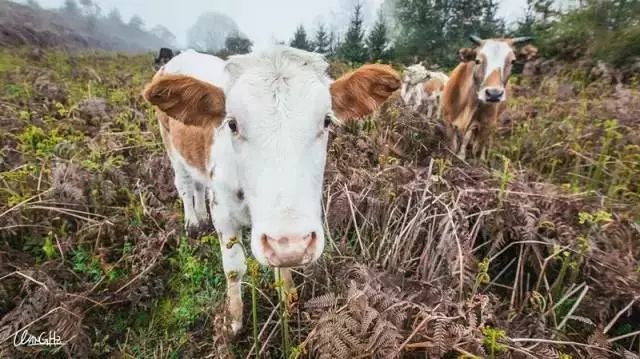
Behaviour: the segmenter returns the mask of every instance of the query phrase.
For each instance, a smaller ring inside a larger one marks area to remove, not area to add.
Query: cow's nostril
[[[316,240],[317,236],[315,231],[313,231],[308,238],[309,238],[313,241],[314,240]]]
[[[492,99],[498,99],[503,95],[504,91],[500,89],[486,89],[485,91],[487,98]]]

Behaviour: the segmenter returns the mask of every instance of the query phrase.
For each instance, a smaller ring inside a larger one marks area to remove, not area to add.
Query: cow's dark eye
[[[512,65],[516,63],[516,59],[512,59],[514,60],[511,60],[511,63]]]
[[[228,121],[228,125],[231,131],[235,134],[238,132],[237,121],[234,119],[232,119]]]
[[[325,129],[329,127],[331,125],[332,121],[331,115],[327,114],[324,119],[324,127]]]
[[[475,63],[478,65],[481,64],[481,60],[479,59],[475,59]]]

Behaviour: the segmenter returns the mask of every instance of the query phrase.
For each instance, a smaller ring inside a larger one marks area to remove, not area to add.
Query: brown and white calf
[[[184,205],[185,223],[188,228],[197,228],[209,221],[205,199],[208,194],[213,223],[218,233],[227,283],[227,296],[232,331],[237,332],[242,326],[242,304],[240,283],[246,270],[245,255],[241,247],[243,227],[251,227],[251,252],[260,263],[275,267],[287,267],[304,265],[319,258],[325,248],[321,204],[324,168],[329,127],[335,117],[342,119],[357,118],[370,113],[400,87],[398,75],[387,65],[366,65],[332,82],[326,75],[328,65],[320,55],[285,47],[277,47],[264,52],[233,56],[226,62],[213,56],[187,51],[175,57],[159,70],[143,92],[146,100],[156,106],[164,143],[175,172],[175,183]]]
[[[474,49],[464,49],[460,50],[461,63],[453,70],[443,92],[441,102],[443,119],[447,128],[448,136],[451,142],[451,149],[463,160],[466,156],[467,147],[471,142],[473,155],[480,153],[484,159],[486,150],[489,145],[500,114],[506,109],[506,103],[509,93],[507,83],[511,74],[512,66],[516,59],[516,46],[533,39],[529,37],[522,37],[510,39],[481,39],[472,35],[471,40],[478,46]]]
[[[433,118],[435,114],[439,114],[441,96],[445,86],[448,81],[448,76],[441,72],[429,72],[428,79],[422,85],[423,96],[422,103],[426,108],[426,114],[428,118]]]
[[[421,63],[407,67],[404,74],[401,91],[401,97],[404,104],[408,106],[414,111],[421,111],[426,108],[427,117],[432,118],[439,106],[440,98],[444,85],[448,80],[448,76],[442,72],[428,71]]]
[[[401,90],[401,98],[404,104],[410,107],[413,111],[417,111],[422,104],[423,93],[422,88],[422,84],[428,77],[428,73],[425,67],[421,64],[416,64],[410,66],[405,69],[403,76]]]

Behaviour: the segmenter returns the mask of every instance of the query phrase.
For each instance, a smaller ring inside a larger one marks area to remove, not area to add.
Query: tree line
[[[350,22],[345,34],[341,39],[335,31],[328,31],[324,24],[320,24],[312,36],[308,35],[303,25],[298,26],[289,44],[292,47],[320,53],[332,58],[355,63],[363,63],[367,61],[389,61],[393,58],[394,50],[390,40],[388,26],[381,10],[378,15],[378,19],[367,34],[363,24],[362,3],[357,3],[354,7]]]
[[[325,27],[322,23],[310,39],[302,25],[297,28],[291,41],[290,46],[306,50],[320,52],[331,58],[354,63],[373,62],[377,61],[384,62],[394,61],[411,62],[417,59],[435,64],[449,65],[454,61],[456,52],[465,42],[467,36],[473,34],[484,36],[501,36],[504,32],[504,21],[496,16],[498,5],[495,0],[386,0],[378,13],[377,20],[367,32],[363,27],[362,4],[358,2],[354,7],[349,25],[342,38],[333,33],[327,34]]]
[[[376,62],[400,62],[408,64],[420,61],[430,66],[453,67],[458,61],[458,49],[471,46],[468,39],[471,34],[484,38],[496,38],[514,36],[534,36],[538,47],[545,54],[573,60],[586,57],[605,60],[616,65],[640,61],[640,4],[640,0],[579,0],[569,7],[566,1],[552,0],[527,0],[525,15],[518,19],[505,19],[498,16],[498,0],[384,0],[375,23],[368,31],[363,27],[362,4],[355,4],[349,24],[342,37],[322,24],[310,36],[302,25],[298,26],[289,45],[297,48],[321,53],[330,58],[353,63]]]

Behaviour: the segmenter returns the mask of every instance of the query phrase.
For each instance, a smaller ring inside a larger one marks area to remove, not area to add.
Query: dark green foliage
[[[395,11],[396,21],[401,28],[396,41],[398,45],[397,52],[401,60],[412,62],[414,55],[430,63],[451,66],[457,63],[457,49],[468,46],[468,36],[475,34],[486,38],[491,37],[500,37],[504,27],[503,21],[496,16],[498,5],[494,0],[463,0],[459,1],[437,0],[418,1],[404,0],[397,0]]]
[[[313,50],[313,46],[307,38],[307,34],[305,29],[303,25],[299,25],[296,31],[293,38],[290,43],[291,47],[297,48],[302,50],[311,51]]]
[[[367,57],[367,51],[364,42],[364,34],[362,12],[362,4],[357,3],[354,8],[354,9],[349,27],[345,35],[344,41],[339,48],[338,55],[343,60],[355,63],[362,63],[366,61]]]
[[[330,50],[330,42],[329,35],[326,30],[324,24],[320,24],[317,31],[316,30],[315,38],[313,43],[314,51],[318,53],[324,54],[328,54]]]
[[[378,19],[371,30],[366,41],[369,56],[369,60],[374,62],[380,60],[385,62],[390,60],[392,53],[388,36],[387,26],[386,25],[382,13],[380,13]]]
[[[557,17],[557,20],[538,23],[534,27],[542,49],[547,56],[556,56],[566,59],[573,60],[584,57],[599,59],[620,66],[633,63],[640,54],[640,20],[640,0],[588,0],[584,6]]]

